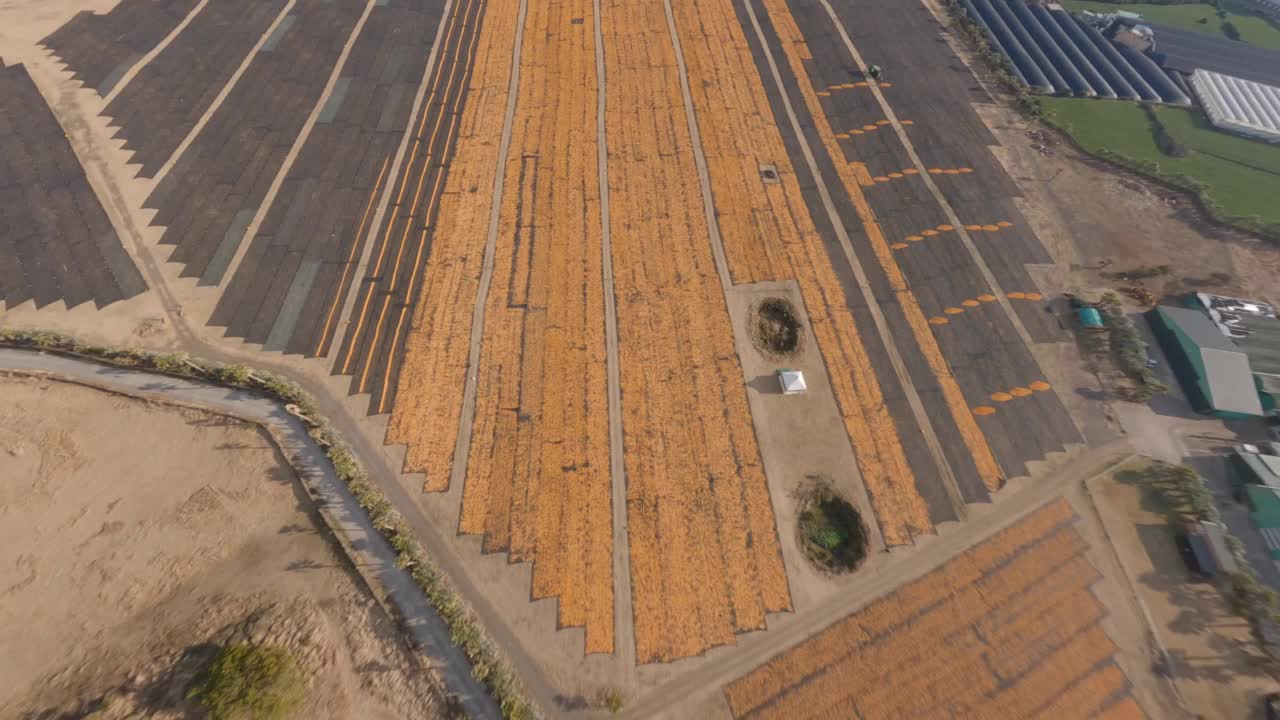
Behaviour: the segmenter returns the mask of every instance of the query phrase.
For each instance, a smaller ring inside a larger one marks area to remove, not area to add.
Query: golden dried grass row
[[[463,500],[462,532],[484,532],[486,551],[509,551],[511,561],[533,561],[532,597],[558,597],[559,626],[585,626],[587,653],[613,651],[613,576],[602,271],[602,231],[597,163],[595,50],[591,0],[563,0],[528,5],[512,143],[506,162],[493,277],[485,309],[485,330],[477,386],[477,409]]]
[[[1034,552],[1037,545],[1071,517],[1072,511],[1068,503],[1060,500],[1047,505],[948,562],[943,568],[896,591],[891,602],[886,599],[873,604],[859,616],[860,625],[869,633],[878,634],[963,588],[975,583],[1020,552]]]
[[[747,404],[727,310],[712,255],[673,49],[662,3],[610,0],[603,3],[606,64],[613,261],[618,318],[628,490],[628,515],[636,646],[639,662],[663,661],[699,654],[711,646],[733,642],[735,632],[762,627],[765,613],[790,609],[790,597],[779,550],[775,522]]]
[[[1050,580],[1064,589],[1081,593],[1097,576],[1082,555],[1084,544],[1075,531],[1061,526],[1072,518],[1072,507],[1061,499],[1042,507],[934,571],[839,622],[724,688],[733,716],[742,718],[775,701],[769,710],[806,716],[825,690],[833,700],[882,683],[894,667],[933,663],[939,638],[949,638],[952,644],[943,658],[950,662],[961,648],[970,655],[980,656],[983,650],[970,627],[989,635],[995,620],[1011,622],[1038,606],[1030,601]]]
[[[912,535],[933,529],[923,501],[919,496],[895,426],[841,286],[800,191],[799,182],[774,119],[760,74],[750,70],[755,63],[730,0],[710,0],[699,3],[675,3],[675,20],[683,48],[726,253],[735,283],[792,278],[799,284],[819,348],[831,372],[835,394],[863,476],[872,493],[879,522],[890,545],[910,543]],[[764,184],[759,175],[762,164],[775,165],[780,183]]]
[[[1088,546],[1074,528],[1064,528],[1047,536],[1027,551],[1017,555],[975,584],[976,589],[994,606],[999,606],[1026,588],[1051,574],[1054,568],[1059,567],[1071,559],[1083,553]]]
[[[1041,717],[1052,718],[1065,718],[1070,717],[1091,718],[1097,716],[1105,704],[1127,685],[1127,680],[1123,672],[1115,665],[1108,665],[1090,674],[1058,696],[1052,704],[1038,713]],[[1140,710],[1137,717],[1141,717]]]
[[[829,657],[821,665],[807,659],[803,665],[810,673],[794,673],[793,677],[807,677],[797,689],[776,699],[759,717],[788,718],[801,716],[840,696],[859,696],[865,693],[875,694],[877,688],[894,681],[893,673],[921,664],[932,654],[939,653],[939,641],[961,631],[970,640],[956,644],[968,648],[969,653],[959,652],[954,661],[972,662],[985,668],[981,650],[969,628],[1015,593],[1046,576],[1036,568],[1060,566],[1065,559],[1081,552],[1081,539],[1074,531],[1060,531],[1012,560],[978,582],[966,584],[921,615],[913,617],[899,608],[897,618],[876,620],[889,631],[870,645],[863,645],[854,651],[846,646],[843,656]],[[896,608],[892,596],[876,604],[884,613],[892,613]],[[879,705],[867,709],[872,714],[879,714]]]
[[[1038,710],[1052,701],[1060,692],[1091,672],[1117,650],[1115,646],[1101,626],[1096,626],[1078,635],[1044,659],[1010,687],[987,697],[985,701],[974,707],[974,714],[979,717],[1030,718],[1038,715]]]
[[[1088,591],[1076,591],[1061,597],[1060,602],[1047,608],[1038,616],[1029,615],[1013,627],[996,636],[987,655],[990,667],[1002,680],[1014,680],[1029,670],[1051,649],[1064,644],[1076,635],[1098,622],[1105,614],[1102,607]],[[1041,593],[1038,588],[1032,592]]]
[[[785,0],[765,0],[763,4],[773,25],[792,71],[798,79],[797,87],[814,121],[817,132],[835,165],[842,184],[860,219],[878,263],[903,312],[915,340],[939,384],[954,423],[988,489],[994,491],[1003,484],[1003,476],[998,464],[939,348],[926,317],[908,284],[879,225],[874,212],[863,193],[859,177],[867,175],[861,164],[848,162],[808,77],[804,59],[808,53],[806,43]],[[927,513],[897,487],[883,488],[882,503],[891,508],[901,506],[901,514],[907,518],[923,516],[927,520]]]
[[[947,712],[937,712],[936,708],[961,707],[993,691],[997,686],[996,678],[987,670],[976,639],[971,630],[960,631],[958,641],[941,647],[936,641],[918,661],[896,666],[893,674],[885,677],[882,682],[871,686],[864,684],[862,692],[850,692],[859,714],[864,720],[910,718],[924,718],[946,716]]]
[[[1146,716],[1137,703],[1132,697],[1127,697],[1105,708],[1092,719],[1094,720],[1145,720]]]
[[[975,626],[975,630],[994,648],[1006,644],[1005,634],[1028,623],[1034,624],[1041,621],[1040,617],[1068,597],[1076,597],[1081,594],[1092,597],[1086,590],[1099,578],[1099,574],[1083,554],[1072,559],[1059,568],[1045,568],[1045,576],[1051,576],[1052,583],[1046,588],[1043,583],[1032,586],[1031,591],[1022,593],[999,607]]]
[[[488,191],[471,192],[472,188],[491,188],[494,178],[505,105],[518,12],[514,3],[491,3],[486,5],[453,157],[441,198],[431,254],[421,278],[420,296],[405,343],[406,349],[387,435],[387,442],[407,445],[404,471],[426,473],[425,490],[444,491],[448,486],[468,361],[472,311],[477,293],[492,197]]]
[[[475,0],[467,0],[467,4],[456,6],[448,21],[442,61],[432,71],[429,83],[430,91],[414,134],[412,147],[402,168],[394,203],[391,207],[368,277],[391,277],[390,285],[385,293],[377,293],[371,288],[353,315],[354,328],[347,331],[348,344],[337,366],[342,374],[355,373],[357,390],[364,393],[371,379],[382,378],[378,413],[385,409],[391,368],[397,355],[398,341],[410,307],[398,302],[391,347],[381,367],[376,369],[373,362],[381,346],[380,339],[390,323],[388,313],[400,275],[399,270],[410,244],[414,242],[413,267],[417,268],[426,245],[428,230],[416,231],[430,217],[439,197],[444,173],[433,170],[442,164],[442,157],[434,155],[437,139],[442,139],[439,147],[448,149],[457,129],[458,110],[464,98],[455,95],[451,106],[445,106],[450,88],[459,75],[465,73],[467,60],[475,46],[477,35],[468,31],[467,18],[471,18]],[[371,334],[366,353],[356,356],[366,325]],[[418,276],[411,272],[409,289],[399,295],[411,299]],[[428,177],[433,175],[435,180],[427,184]]]

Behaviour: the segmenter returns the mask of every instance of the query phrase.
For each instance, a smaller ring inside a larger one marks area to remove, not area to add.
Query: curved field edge
[[[185,353],[160,353],[137,349],[121,349],[83,343],[71,336],[53,332],[0,328],[0,347],[40,350],[127,369],[158,373],[248,391],[284,404],[286,411],[305,422],[311,438],[324,453],[338,478],[346,485],[380,535],[395,552],[397,565],[408,573],[450,630],[451,641],[463,652],[471,666],[472,675],[486,687],[506,720],[532,720],[543,715],[528,698],[519,678],[479,620],[436,564],[429,558],[397,511],[379,490],[326,417],[319,413],[311,396],[286,378],[243,365],[215,363],[194,358]]]
[[[1148,110],[1133,102],[1068,98],[1040,98],[1044,120],[1069,136],[1075,145],[1087,153],[1196,195],[1202,209],[1214,220],[1275,239],[1280,239],[1280,216],[1268,191],[1280,185],[1280,148],[1218,131],[1187,109],[1159,107]],[[1157,138],[1162,131],[1189,150],[1187,157],[1169,157]],[[1242,163],[1244,153],[1253,156]]]
[[[1182,172],[1170,172],[1154,160],[1132,156],[1113,150],[1101,143],[1091,143],[1080,136],[1080,130],[1058,112],[1058,104],[1081,102],[1116,106],[1122,109],[1134,109],[1142,116],[1143,110],[1138,104],[1117,100],[1078,98],[1052,98],[1033,95],[1010,74],[1006,60],[986,40],[981,29],[967,17],[956,0],[942,0],[952,20],[953,36],[968,48],[994,76],[997,87],[988,86],[994,101],[1006,97],[1009,106],[1054,132],[1082,154],[1122,171],[1130,172],[1170,189],[1185,193],[1193,199],[1197,212],[1210,224],[1242,232],[1274,242],[1280,242],[1280,218],[1269,223],[1257,216],[1249,217],[1228,213],[1214,197],[1214,188],[1205,182]],[[1155,147],[1155,128],[1144,117],[1144,143]],[[1235,141],[1246,139],[1227,136]],[[1160,152],[1162,159],[1172,160]],[[1183,141],[1175,132],[1175,140]]]

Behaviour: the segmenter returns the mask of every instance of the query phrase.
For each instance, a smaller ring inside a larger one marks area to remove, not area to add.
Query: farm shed
[[[1237,567],[1234,557],[1227,544],[1225,528],[1222,524],[1207,521],[1186,524],[1183,529],[1183,535],[1195,558],[1200,571],[1210,575],[1235,572]]]
[[[1169,306],[1159,306],[1146,314],[1147,319],[1189,401],[1198,412],[1224,417],[1262,416],[1264,411],[1246,353],[1220,331],[1206,314],[1198,310]]]
[[[1280,88],[1198,68],[1190,77],[1192,88],[1199,99],[1210,121],[1218,128],[1274,143],[1280,143]]]

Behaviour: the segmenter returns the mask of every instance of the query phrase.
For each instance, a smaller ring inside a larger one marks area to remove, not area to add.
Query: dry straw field
[[[710,244],[672,42],[661,3],[632,0],[603,2],[606,70],[608,83],[606,124],[610,148],[609,173],[613,265],[616,287],[636,651],[641,663],[696,655],[712,645],[731,643],[736,631],[764,628],[764,614],[792,607],[772,509],[748,407],[729,317]]]
[[[426,491],[448,490],[459,429],[473,298],[477,293],[490,212],[495,169],[505,162],[492,284],[486,299],[475,416],[464,484],[460,532],[484,535],[484,549],[534,563],[532,597],[559,597],[559,625],[586,627],[586,652],[613,651],[612,537],[603,333],[602,224],[597,164],[595,50],[591,2],[531,4],[525,24],[511,148],[505,158],[497,157],[518,13],[513,6],[488,6],[452,168],[442,199],[437,239],[423,281],[423,297],[409,335],[387,441],[408,444],[406,470],[426,473]],[[790,595],[725,303],[710,248],[671,41],[660,3],[606,2],[603,7],[610,157],[612,262],[616,285],[636,649],[641,662],[672,660],[733,641],[735,632],[764,628],[765,613],[790,609]]]
[[[841,621],[724,688],[734,718],[802,718],[835,717],[887,718],[948,716],[1018,718],[1059,717],[1092,717],[1104,710],[1108,717],[1143,717],[1128,693],[1129,682],[1111,659],[1117,649],[1099,623],[1105,612],[1089,588],[1100,576],[1084,555],[1086,544],[1073,527],[1071,505],[1059,499],[928,574]]]
[[[606,138],[597,137],[596,17],[590,0],[530,3],[515,63],[519,10],[515,3],[485,4],[464,106],[455,118],[458,141],[442,191],[427,194],[440,210],[405,348],[386,441],[407,445],[405,471],[425,473],[426,492],[449,491],[457,446],[467,451],[458,532],[483,536],[483,549],[533,564],[531,598],[558,598],[559,627],[584,627],[586,653],[615,650],[613,552],[628,552],[635,648],[641,664],[695,656],[746,631],[763,629],[768,613],[791,610],[792,600],[730,318],[712,245],[677,59],[679,41],[732,282],[794,280],[798,286],[885,543],[899,546],[934,528],[871,360],[877,327],[859,325],[807,204],[766,93],[747,41],[731,0],[672,4],[674,36],[662,2],[606,0],[601,3]],[[999,487],[1000,471],[862,194],[858,163],[846,163],[840,177],[868,230],[881,270],[889,277],[964,440],[989,488]],[[604,275],[610,268],[614,277],[626,491],[627,548],[614,548],[609,454]],[[802,78],[808,51],[784,1],[767,0],[764,5],[794,73]],[[840,149],[813,88],[802,82],[801,92],[833,154]],[[468,372],[477,384],[470,444],[458,444]],[[519,70],[509,151],[500,156],[512,72]],[[481,295],[485,248],[495,211],[497,220],[490,289]],[[483,315],[478,367],[467,369],[475,303]],[[596,155],[607,141],[608,227]],[[762,182],[761,165],[776,166],[778,183]]]
[[[492,193],[502,130],[518,11],[513,3],[494,3],[486,6],[454,155],[441,200],[434,243],[422,280],[421,294],[405,344],[405,353],[386,441],[407,444],[405,471],[425,473],[427,491],[444,491],[448,486],[463,397],[473,307],[477,293],[492,202]]]
[[[460,532],[483,534],[485,551],[507,551],[511,560],[533,562],[532,597],[559,597],[559,625],[586,627],[586,652],[610,652],[614,649],[612,542],[605,360],[602,230],[597,161],[595,50],[591,0],[530,4],[521,54],[518,98],[510,152],[506,158],[503,199],[492,284],[487,297],[474,429],[464,489]]]
[[[909,544],[912,536],[933,529],[927,509],[916,487],[901,441],[860,335],[875,329],[859,327],[846,301],[829,256],[800,192],[800,185],[769,106],[762,79],[757,73],[739,71],[754,62],[730,0],[714,0],[704,3],[680,3],[675,15],[690,76],[700,81],[691,84],[727,254],[735,283],[793,279],[799,284],[820,351],[830,369],[832,385],[865,482],[872,495],[887,544]],[[780,181],[775,185],[759,181],[761,164],[775,164]]]
[[[868,172],[861,163],[849,162],[836,164],[841,185],[852,202],[877,259],[878,264],[903,310],[915,341],[941,389],[953,421],[972,457],[979,473],[988,489],[997,490],[1003,482],[1001,471],[993,453],[973,416],[956,380],[951,372],[917,298],[910,288],[861,186],[875,183],[866,181]],[[805,63],[812,55],[784,0],[763,0],[777,33],[788,63],[796,77],[802,78],[797,87],[814,121],[819,137],[832,157],[844,158],[844,152],[814,87],[804,80],[808,75]],[[881,511],[881,504],[887,505],[886,510],[893,510],[892,502],[900,495],[888,494],[885,501],[877,501],[877,514],[882,516],[882,524],[888,526],[883,516],[893,517],[896,513]],[[886,541],[892,543],[890,529],[885,528]],[[909,175],[917,172],[909,167],[903,173]]]
[[[441,205],[447,171],[444,157],[454,138],[467,131],[459,123],[464,94],[450,91],[453,86],[466,84],[469,70],[481,61],[468,62],[476,48],[478,35],[468,31],[485,8],[484,0],[460,1],[446,22],[441,59],[430,73],[430,88],[395,190],[394,200],[370,261],[370,270],[359,296],[353,322],[345,338],[337,367],[340,373],[353,375],[353,392],[372,392],[371,412],[381,413],[390,409],[393,369],[401,354],[401,339],[407,322],[413,327],[412,300],[422,275],[418,270],[428,249],[434,215]],[[438,293],[456,291],[459,286],[435,286]]]
[[[586,652],[613,651],[613,586],[601,241],[604,232],[597,163],[595,41],[592,3],[583,0],[531,5],[525,23],[510,151],[498,157],[518,16],[515,5],[486,6],[455,154],[440,201],[438,228],[409,333],[387,440],[407,444],[406,471],[426,473],[426,491],[448,490],[461,418],[472,310],[478,289],[498,167],[503,173],[492,283],[485,301],[475,415],[465,477],[459,532],[484,535],[484,549],[533,563],[532,598],[559,597],[559,625],[586,628]],[[792,608],[777,533],[702,202],[672,36],[661,3],[609,0],[602,4],[612,255],[619,340],[630,560],[637,659],[645,663],[692,656],[765,625],[765,614]],[[758,73],[741,71],[754,61],[730,0],[672,6],[732,279],[736,283],[791,279],[798,283],[886,542],[901,545],[933,527],[862,339],[872,328],[858,327],[801,191]],[[785,5],[774,4],[774,21],[798,35]],[[780,183],[760,182],[760,165],[776,165]],[[991,459],[979,434],[970,444],[979,458]],[[805,52],[794,37],[788,55]]]

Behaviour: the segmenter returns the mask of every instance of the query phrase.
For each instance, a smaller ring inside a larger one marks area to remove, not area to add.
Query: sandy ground
[[[70,80],[35,42],[81,9],[110,9],[113,0],[0,0],[0,55],[8,62],[24,62],[60,119],[119,233],[153,291],[97,312],[85,305],[68,313],[58,304],[36,312],[29,305],[0,313],[4,324],[63,330],[97,342],[185,350],[207,357],[232,359],[282,372],[304,383],[357,446],[364,461],[385,483],[428,547],[457,580],[501,644],[512,649],[519,668],[534,668],[558,694],[548,710],[581,708],[599,687],[621,686],[630,705],[691,673],[712,671],[728,658],[759,653],[761,647],[800,637],[808,624],[790,616],[770,618],[771,632],[742,637],[740,648],[723,648],[683,663],[633,669],[604,656],[581,657],[581,631],[556,631],[553,601],[530,602],[528,566],[510,566],[501,555],[480,556],[477,538],[456,536],[457,498],[419,495],[421,476],[395,476],[403,461],[403,447],[382,445],[387,417],[365,418],[365,397],[347,398],[347,379],[329,377],[327,362],[261,352],[204,325],[217,291],[177,277],[178,266],[164,262],[170,250],[154,245],[161,229],[147,226],[153,212],[140,209],[150,183],[136,178],[102,111],[102,99]],[[1204,226],[1183,203],[1171,205],[1166,193],[1102,168],[1061,144],[1042,154],[1025,121],[997,105],[979,109],[1004,146],[994,150],[1027,195],[1021,208],[1057,262],[1032,271],[1047,297],[1075,287],[1096,287],[1103,279],[1086,267],[1111,258],[1113,270],[1168,262],[1175,266],[1171,279],[1224,271],[1248,294],[1280,299],[1274,271],[1280,269],[1280,251]],[[243,613],[216,612],[214,575],[236,565],[221,555],[198,578],[140,586],[156,602],[178,592],[196,593],[198,584],[207,607],[199,612],[162,606],[167,614],[152,640],[132,642],[144,629],[126,624],[103,629],[92,645],[102,654],[124,647],[137,667],[164,668],[181,648],[207,640],[244,619]],[[0,718],[18,701],[33,709],[60,707],[117,685],[131,670],[109,677],[89,672],[95,650],[84,648],[68,661],[24,649],[19,667],[9,656],[0,656],[0,678],[17,666],[23,679],[0,690]],[[1100,444],[1118,435],[1121,427],[1098,397],[1098,380],[1082,368],[1072,347],[1066,344],[1034,348],[1054,387],[1074,389],[1062,397],[1091,444]],[[286,562],[258,568],[272,577],[222,575],[255,606],[277,604],[286,614],[333,618],[326,606],[296,610],[289,590],[305,579],[346,574],[329,567],[285,573]],[[833,583],[813,578],[791,578],[797,598],[865,594],[857,589],[899,571],[907,576],[928,564],[897,554],[880,554],[857,576]],[[309,533],[274,533],[271,538],[273,558],[313,535]],[[1007,502],[977,509],[967,526],[998,521]],[[0,598],[2,634],[25,624],[9,614],[8,594]],[[97,529],[117,519],[106,514],[105,503],[81,520]],[[0,567],[0,588],[25,578],[23,568]],[[148,547],[170,549],[159,525],[151,526]],[[63,674],[37,698],[30,687],[61,669]],[[956,525],[931,542],[940,546],[955,542]],[[16,638],[0,634],[0,647],[8,649]],[[14,458],[0,456],[0,478]],[[159,555],[149,563],[182,563]],[[296,521],[272,519],[276,530]],[[268,562],[246,550],[245,561]],[[133,434],[111,447],[129,447]],[[116,534],[94,540],[117,542]],[[67,630],[60,638],[85,635]]]
[[[374,601],[310,508],[307,496],[268,435],[253,425],[196,410],[164,406],[58,381],[8,376],[0,378],[0,479],[0,544],[7,549],[0,577],[0,717],[58,717],[95,708],[109,691],[106,717],[183,717],[188,709],[182,695],[215,644],[244,638],[282,644],[297,654],[308,674],[309,699],[299,718],[376,718],[433,717],[440,714],[436,685],[402,643],[393,622]]]
[[[1150,491],[1108,476],[1092,482],[1093,497],[1112,531],[1112,540],[1130,574],[1135,578],[1138,591],[1171,657],[1180,692],[1190,710],[1206,718],[1262,718],[1262,696],[1279,688],[1275,680],[1266,675],[1260,664],[1260,656],[1246,621],[1230,609],[1222,593],[1211,584],[1191,578],[1174,544],[1172,531]]]

